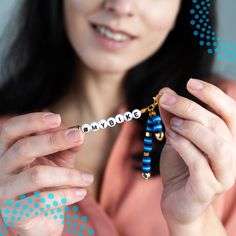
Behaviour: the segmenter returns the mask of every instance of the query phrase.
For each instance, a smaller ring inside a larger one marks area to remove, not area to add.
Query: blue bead
[[[144,140],[144,143],[147,144],[152,144],[152,138],[147,138],[145,136]]]
[[[153,122],[153,123],[160,122],[161,121],[161,117],[160,116],[156,116],[152,118]]]
[[[151,125],[153,124],[153,120],[150,118],[149,118],[146,123],[146,124]]]
[[[154,125],[153,130],[153,132],[160,131],[162,131],[162,125]]]
[[[152,132],[153,130],[153,128],[149,126],[146,126],[146,131],[148,132]]]
[[[142,162],[145,163],[149,164],[150,162],[151,164],[151,158],[149,157],[143,157],[143,158]]]
[[[149,172],[151,170],[151,166],[143,166],[142,169],[143,172]]]
[[[150,146],[144,146],[144,151],[147,152],[151,152],[152,151],[152,147]]]

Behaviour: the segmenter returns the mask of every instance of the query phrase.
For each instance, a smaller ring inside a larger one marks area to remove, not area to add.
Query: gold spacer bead
[[[146,180],[150,179],[151,173],[142,173],[143,178]]]
[[[145,152],[142,154],[146,157],[150,157],[149,156],[150,153],[149,152]]]
[[[146,132],[145,135],[147,137],[151,137],[153,135],[149,132]]]

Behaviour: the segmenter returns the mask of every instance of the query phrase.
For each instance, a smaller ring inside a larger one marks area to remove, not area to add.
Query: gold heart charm
[[[155,133],[155,136],[158,141],[162,141],[164,138],[164,132],[158,132],[160,133]]]

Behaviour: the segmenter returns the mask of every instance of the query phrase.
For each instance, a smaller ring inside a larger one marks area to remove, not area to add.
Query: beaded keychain
[[[111,117],[106,120],[104,119],[97,122],[93,122],[89,124],[77,125],[69,128],[77,128],[81,131],[85,133],[98,131],[100,129],[104,129],[108,127],[113,127],[117,124],[121,124],[125,121],[130,121],[133,119],[138,119],[144,114],[148,112],[149,116],[146,122],[146,130],[144,140],[144,150],[142,160],[142,175],[145,180],[149,179],[151,175],[151,158],[150,153],[152,152],[153,134],[158,141],[162,141],[164,137],[164,134],[161,123],[161,117],[157,115],[155,109],[159,102],[161,94],[159,94],[155,97],[153,97],[154,101],[152,104],[147,107],[140,110],[135,108],[132,112],[125,112],[123,115],[119,114],[114,117]]]

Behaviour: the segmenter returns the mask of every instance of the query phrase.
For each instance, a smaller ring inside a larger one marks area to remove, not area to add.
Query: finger
[[[4,170],[1,170],[5,173],[13,173],[19,169],[22,168],[33,161],[38,157],[49,155],[53,153],[65,150],[72,148],[76,146],[82,146],[84,140],[84,136],[81,131],[75,128],[72,129],[59,131],[54,133],[48,133],[43,135],[27,137],[17,141],[11,148],[7,150],[0,160],[0,166],[4,164]]]
[[[173,116],[173,114],[167,111],[160,106],[159,107],[160,115],[162,119],[162,121],[165,127],[168,128],[169,126],[169,122],[170,120]],[[174,93],[176,92],[167,87],[166,87],[162,89],[161,89],[158,94],[162,94],[166,93],[176,95],[178,94]]]
[[[63,216],[64,210],[60,208],[64,208],[79,201],[83,200],[87,193],[86,189],[74,188],[67,189],[63,189],[52,191],[39,192],[35,192],[33,195],[28,197],[21,200],[14,201],[9,198],[1,208],[4,221],[9,224],[14,222],[14,227],[19,227],[25,225],[23,224],[35,217],[44,216],[49,216],[54,214],[54,219],[62,219],[63,221],[64,215]],[[17,218],[21,221],[14,221],[15,218]],[[60,209],[55,212],[54,209]]]
[[[171,128],[176,132],[182,136],[186,138],[196,145],[202,152],[206,154],[208,158],[213,172],[216,178],[222,185],[226,190],[233,185],[234,181],[234,172],[233,168],[235,160],[234,159],[234,152],[236,155],[236,151],[232,149],[233,145],[228,140],[224,139],[224,132],[221,136],[217,135],[206,127],[196,122],[185,120],[180,119],[176,117],[171,120]]]
[[[9,176],[9,180],[3,183],[0,189],[0,198],[8,199],[12,199],[16,196],[30,192],[37,191],[44,188],[68,186],[71,187],[87,187],[92,183],[94,179],[93,175],[86,172],[82,172],[75,169],[59,167],[45,166],[36,166],[19,173],[15,175]]]
[[[187,84],[187,88],[189,92],[212,108],[226,123],[229,127],[232,132],[236,135],[236,122],[232,118],[236,117],[236,101],[231,97],[226,94],[220,89],[214,85],[211,84],[203,81],[194,79],[190,79]]]
[[[167,93],[165,93],[161,96],[160,101],[160,106],[164,109],[178,117],[198,122],[203,125],[210,128],[216,132],[219,132],[219,130],[224,130],[225,135],[232,138],[232,135],[229,130],[226,124],[216,115],[210,112],[209,111],[198,104],[188,99],[181,96]]]
[[[41,112],[37,112],[35,113],[31,113],[24,115],[16,116],[11,118],[4,122],[0,134],[0,156],[15,142],[19,139],[25,136],[29,135],[33,133],[42,131],[57,127],[60,125],[61,121],[60,115],[58,114],[45,113]]]
[[[187,139],[171,130],[167,129],[166,136],[169,142],[172,146],[179,154],[184,161],[187,166],[189,170],[190,176],[188,181],[187,186],[188,193],[199,197],[201,201],[206,202],[212,199],[215,194],[222,191],[221,185],[215,177],[210,166],[208,161],[200,150]],[[188,184],[191,183],[191,185]]]

